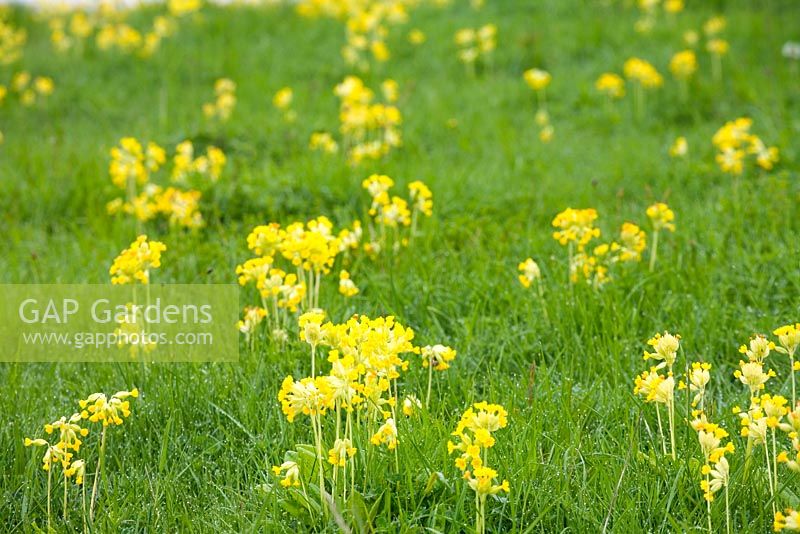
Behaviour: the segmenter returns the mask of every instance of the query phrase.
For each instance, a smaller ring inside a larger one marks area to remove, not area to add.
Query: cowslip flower
[[[800,512],[787,507],[783,512],[778,511],[774,513],[773,528],[775,532],[780,532],[784,530],[793,531],[800,531]]]
[[[625,96],[625,83],[623,78],[614,73],[602,73],[595,83],[595,89],[613,99],[618,99]]]
[[[774,343],[761,334],[756,334],[750,338],[748,344],[744,344],[739,347],[739,352],[747,356],[749,361],[754,362],[763,363],[770,353],[770,351],[776,348]]]
[[[333,447],[328,451],[328,462],[337,467],[345,467],[347,460],[355,456],[357,449],[352,446],[352,442],[348,438],[340,439],[335,440]]]
[[[552,234],[554,238],[562,245],[567,245],[575,242],[579,251],[583,249],[593,238],[600,236],[600,229],[594,226],[594,222],[598,216],[597,212],[594,208],[584,209],[578,209],[568,208],[555,216],[552,222],[552,226],[559,229]]]
[[[671,58],[669,65],[669,69],[675,77],[680,80],[686,80],[692,76],[697,70],[697,59],[695,53],[691,50],[684,50],[677,53]]]
[[[704,398],[706,386],[710,380],[710,374],[711,364],[706,362],[693,362],[689,371],[688,372],[689,388],[691,392],[696,392],[691,402],[692,406],[694,407],[700,404],[701,410]]]
[[[167,249],[163,243],[156,241],[148,241],[147,235],[139,235],[136,240],[115,259],[109,271],[112,278],[112,284],[126,284],[139,282],[148,285],[150,277],[150,270],[161,266],[161,253]]]
[[[776,374],[771,370],[764,372],[762,363],[755,361],[745,362],[740,360],[739,365],[740,368],[735,371],[734,375],[740,382],[748,387],[750,391],[751,397],[756,397],[756,393],[765,388],[764,384]]]
[[[539,266],[532,258],[529,258],[517,265],[520,272],[518,278],[523,287],[528,288],[535,282],[539,281],[541,278],[541,272]]]
[[[370,442],[376,446],[385,445],[388,450],[394,450],[397,445],[397,430],[394,419],[390,417],[379,428],[375,434],[371,437]]]
[[[656,333],[653,338],[648,340],[647,344],[653,348],[654,352],[644,351],[644,360],[653,359],[661,362],[655,368],[660,369],[667,367],[670,373],[677,357],[677,352],[680,347],[680,335],[673,335],[668,332],[664,332],[664,334]]]
[[[688,153],[689,146],[687,140],[684,136],[680,136],[675,139],[669,150],[669,155],[674,158],[680,158],[685,157]]]
[[[287,460],[279,466],[273,466],[272,470],[275,475],[281,477],[280,484],[282,487],[286,488],[294,486],[298,487],[301,485],[300,480],[300,470],[299,466],[296,462]]]
[[[416,411],[422,407],[422,403],[417,397],[412,394],[405,397],[402,404],[402,410],[403,414],[407,417],[411,417]]]
[[[339,293],[346,297],[350,297],[354,296],[359,293],[359,289],[352,280],[348,271],[342,270],[339,275]]]
[[[637,262],[641,261],[642,253],[646,247],[646,234],[639,226],[633,223],[625,222],[622,226],[620,232],[620,238],[619,242],[613,242],[610,249],[616,253],[616,260],[623,262]]]
[[[540,91],[546,88],[551,83],[552,77],[549,72],[537,68],[533,68],[525,71],[523,75],[524,80],[530,88],[536,91]]]

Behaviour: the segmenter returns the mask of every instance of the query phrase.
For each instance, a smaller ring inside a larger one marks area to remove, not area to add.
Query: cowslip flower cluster
[[[371,203],[368,213],[371,217],[369,228],[370,241],[364,246],[365,251],[373,257],[378,255],[390,245],[396,249],[406,245],[415,237],[419,218],[432,216],[433,210],[433,196],[431,191],[422,181],[414,181],[408,184],[409,200],[390,194],[391,188],[395,185],[393,179],[385,175],[374,174],[362,181],[362,186],[369,194],[371,198]],[[408,237],[405,236],[404,228],[408,228]]]
[[[5,13],[0,13],[0,65],[8,65],[16,61],[21,58],[25,44],[27,40],[27,33],[24,29],[15,27],[10,20],[6,19]]]
[[[236,105],[236,91],[237,85],[233,80],[226,78],[221,78],[215,81],[214,87],[215,101],[204,103],[202,107],[203,115],[208,119],[212,119],[224,122],[229,119]]]
[[[675,158],[683,158],[687,156],[689,149],[688,140],[683,136],[678,136],[668,150],[670,157]]]
[[[329,132],[312,132],[309,142],[309,149],[313,151],[320,151],[327,154],[334,154],[338,152],[340,146]]]
[[[703,478],[700,482],[700,486],[707,504],[707,515],[709,531],[712,531],[711,503],[714,499],[714,495],[724,488],[725,494],[726,516],[727,529],[730,533],[730,507],[728,491],[730,476],[730,466],[725,454],[734,454],[735,450],[733,442],[722,443],[724,439],[730,436],[723,428],[716,424],[708,422],[706,416],[700,411],[694,413],[695,417],[691,424],[697,433],[700,446],[704,461],[701,472]]]
[[[294,96],[293,90],[289,87],[283,87],[274,94],[272,101],[274,107],[281,112],[284,122],[293,122],[296,118],[296,112],[291,108]]]
[[[357,76],[348,76],[334,88],[334,93],[340,100],[340,132],[343,138],[343,144],[348,147],[346,153],[350,165],[358,165],[366,160],[376,160],[382,158],[394,148],[401,146],[402,139],[399,127],[402,122],[402,116],[399,109],[394,103],[397,99],[397,84],[391,80],[384,81],[382,85],[383,102],[376,102],[374,92]]]
[[[151,56],[157,51],[164,39],[175,34],[177,27],[177,18],[174,13],[154,15],[147,26],[137,28],[127,21],[132,10],[111,2],[101,2],[96,10],[74,9],[59,13],[49,19],[50,39],[53,46],[58,52],[66,52],[72,50],[83,50],[92,40],[98,49],[104,51],[116,51],[127,54],[135,54],[144,58]]]
[[[625,97],[625,82],[622,77],[615,73],[606,72],[600,75],[595,82],[595,89],[599,92],[607,96],[608,100],[615,99],[619,99]]]
[[[125,213],[134,216],[138,223],[143,223],[160,216],[166,217],[171,225],[189,228],[200,228],[204,223],[198,207],[202,192],[196,189],[185,189],[174,186],[161,187],[154,180],[165,166],[167,159],[167,152],[156,143],[150,142],[145,145],[131,136],[120,140],[119,146],[112,148],[109,172],[113,184],[124,193],[124,197],[118,197],[108,203],[106,207],[109,214]],[[218,181],[226,162],[226,156],[221,150],[213,146],[207,147],[206,153],[195,157],[194,145],[189,141],[183,141],[176,146],[169,179],[177,185],[187,186],[192,179],[201,186]]]
[[[114,261],[109,271],[112,284],[118,285],[139,283],[148,284],[150,280],[150,270],[161,266],[161,253],[167,249],[163,243],[156,241],[148,241],[147,235],[140,235],[129,247],[121,252]]]
[[[353,459],[369,443],[377,447],[383,447],[396,455],[400,443],[397,418],[398,380],[401,373],[408,370],[409,364],[404,355],[417,353],[421,350],[413,345],[414,331],[401,325],[392,317],[370,318],[364,315],[351,317],[347,322],[338,324],[325,320],[325,312],[313,311],[299,316],[300,339],[311,347],[311,376],[296,380],[290,375],[285,378],[278,393],[278,399],[289,423],[300,417],[308,417],[312,427],[316,454],[320,467],[326,464],[324,443],[333,443],[327,451],[327,464],[332,466],[332,494],[345,500],[349,486],[352,492],[358,463]],[[327,374],[319,373],[314,361],[326,351],[330,368]],[[319,488],[325,490],[327,475],[325,468],[318,468]],[[413,413],[416,397],[410,396],[410,413]],[[282,473],[288,469],[277,465]]]
[[[300,0],[297,4],[297,11],[303,17],[328,17],[343,21],[346,32],[346,43],[340,52],[346,63],[363,71],[370,70],[370,58],[380,63],[386,62],[392,55],[386,43],[392,26],[403,24],[408,20],[409,10],[420,3],[416,0],[364,0],[354,1],[332,0]]]
[[[673,55],[670,61],[669,66],[670,71],[676,79],[684,81],[689,79],[694,75],[698,68],[696,54],[691,50],[683,50]]]
[[[456,351],[450,347],[440,344],[432,345],[428,345],[421,348],[420,353],[422,360],[422,367],[428,369],[428,382],[425,405],[427,407],[429,406],[431,393],[433,371],[444,371],[450,368],[450,364],[456,357]]]
[[[455,460],[456,467],[462,471],[464,479],[476,495],[476,533],[484,533],[486,529],[485,520],[485,503],[488,496],[510,491],[509,481],[505,480],[498,484],[494,482],[499,478],[497,471],[489,467],[488,452],[495,445],[496,441],[493,434],[508,425],[507,412],[501,405],[484,402],[474,404],[465,411],[452,435],[456,439],[447,442],[448,453],[458,452],[459,456]]]
[[[626,78],[632,82],[638,87],[649,89],[659,88],[663,83],[663,78],[653,65],[647,61],[636,57],[632,57],[626,61],[623,67],[623,71]]]
[[[44,425],[45,434],[54,436],[55,440],[40,438],[31,439],[26,437],[23,442],[25,446],[45,447],[45,452],[42,458],[42,469],[47,471],[47,526],[51,530],[51,490],[54,467],[61,467],[63,482],[63,519],[68,521],[68,481],[73,480],[75,485],[81,486],[82,505],[84,529],[87,523],[86,491],[84,486],[87,464],[86,460],[74,458],[81,450],[83,444],[90,431],[80,423],[85,420],[91,423],[102,422],[103,425],[89,511],[89,515],[92,519],[97,498],[98,484],[102,471],[106,442],[106,426],[111,425],[120,426],[130,413],[129,397],[138,397],[138,388],[130,391],[121,391],[108,398],[103,394],[96,393],[79,402],[81,411],[74,413],[69,417],[64,416],[54,422]]]
[[[674,232],[676,227],[674,223],[675,215],[666,203],[660,202],[648,206],[646,214],[651,223],[653,230],[653,239],[649,264],[649,268],[651,272],[654,270],[657,257],[658,246],[659,240],[659,236],[662,230]]]
[[[654,352],[644,351],[644,360],[655,360],[659,363],[635,378],[634,394],[643,398],[646,403],[655,403],[659,433],[662,443],[662,451],[666,456],[667,452],[659,405],[663,404],[667,410],[670,439],[670,454],[674,460],[676,456],[675,433],[675,382],[673,374],[673,370],[680,344],[680,337],[666,332],[662,335],[658,333],[646,343],[652,348]],[[662,370],[666,370],[666,374],[660,374]]]
[[[716,131],[712,139],[712,143],[718,150],[716,161],[722,171],[734,175],[741,175],[745,167],[746,155],[754,156],[756,165],[764,170],[771,170],[779,158],[779,149],[773,146],[769,148],[757,135],[749,133],[752,126],[752,119],[742,117],[728,122]]]
[[[294,222],[285,227],[275,222],[255,227],[247,238],[248,247],[256,256],[235,267],[239,283],[243,286],[253,285],[258,293],[262,309],[268,318],[267,323],[273,338],[281,339],[286,335],[284,329],[289,325],[289,315],[301,310],[311,310],[318,307],[322,278],[332,270],[336,258],[340,256],[346,261],[350,253],[359,248],[362,236],[361,222],[355,221],[352,226],[334,233],[333,224],[328,218],[321,216],[306,222]],[[342,270],[339,277],[339,290],[346,296],[352,296],[359,292],[349,272]],[[249,324],[245,317],[242,321],[248,326],[243,333],[248,337],[253,334],[252,328],[261,323]]]
[[[27,71],[21,71],[14,74],[7,86],[0,84],[0,107],[7,100],[13,98],[25,107],[33,106],[36,102],[51,95],[55,88],[53,80],[49,77],[39,76],[34,77]]]
[[[610,280],[609,269],[611,265],[629,262],[640,262],[644,251],[647,245],[645,232],[636,224],[629,222],[624,223],[620,230],[619,239],[589,247],[590,243],[601,236],[601,230],[594,225],[599,216],[594,208],[582,209],[567,208],[556,216],[552,222],[553,227],[558,229],[552,233],[553,238],[568,249],[568,260],[569,280],[573,283],[583,280],[598,288]]]
[[[492,55],[497,45],[496,39],[497,35],[497,27],[493,24],[487,24],[479,28],[463,28],[456,32],[454,40],[459,49],[458,54],[458,58],[467,68],[470,73],[474,76],[477,63],[487,64],[491,62]]]

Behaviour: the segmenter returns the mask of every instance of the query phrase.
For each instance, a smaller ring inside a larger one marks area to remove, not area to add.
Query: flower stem
[[[657,252],[659,231],[654,229],[653,236],[653,242],[651,250],[649,266],[649,271],[653,273],[657,257]]]
[[[97,467],[95,473],[91,498],[90,503],[90,513],[89,511],[90,522],[94,522],[94,512],[97,499],[97,495],[100,478],[102,475],[102,468],[104,463],[104,459],[106,444],[106,434],[107,426],[104,425],[101,435],[101,441]]]
[[[433,371],[433,359],[431,355],[428,360],[428,381],[426,399],[425,403],[426,411],[429,407],[430,398],[431,392],[432,379]]]

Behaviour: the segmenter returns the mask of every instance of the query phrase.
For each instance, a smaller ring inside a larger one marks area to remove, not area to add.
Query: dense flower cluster
[[[391,317],[372,318],[357,314],[342,324],[326,321],[324,311],[314,310],[299,316],[300,340],[311,346],[311,376],[297,380],[290,375],[285,378],[278,393],[281,408],[290,423],[307,417],[313,430],[315,453],[320,467],[325,465],[324,443],[333,443],[327,451],[327,462],[332,468],[332,493],[345,499],[348,489],[348,472],[351,477],[349,484],[352,492],[355,478],[354,471],[360,465],[354,459],[369,443],[376,447],[382,447],[396,456],[400,443],[398,412],[398,378],[409,369],[410,362],[403,357],[408,354],[426,354],[427,349],[435,352],[442,361],[452,361],[456,351],[439,345],[422,349],[413,344],[415,333]],[[285,463],[272,469],[276,475],[282,475],[281,483],[284,487],[303,485],[303,473],[293,469],[297,465]],[[402,406],[404,415],[411,416],[422,404],[412,395],[407,395]],[[320,373],[315,361],[327,352],[326,360],[330,365],[328,374]],[[318,468],[319,489],[325,489],[327,476],[326,469]]]
[[[485,533],[485,504],[487,496],[510,491],[509,481],[504,480],[499,484],[494,483],[498,477],[497,471],[488,466],[488,452],[497,442],[492,434],[507,426],[507,412],[502,406],[479,401],[465,411],[452,435],[457,440],[448,442],[448,453],[459,452],[454,464],[463,472],[463,477],[476,495],[476,532],[480,534]]]
[[[20,59],[22,55],[24,46],[27,40],[27,33],[24,29],[15,27],[12,22],[6,19],[6,13],[0,13],[0,65],[8,65]]]
[[[476,64],[480,62],[482,64],[489,64],[497,45],[497,27],[493,24],[487,24],[478,28],[464,28],[459,30],[455,35],[454,40],[459,49],[458,56],[459,60],[466,65],[469,71],[474,74]]]
[[[53,80],[49,77],[39,76],[34,77],[27,71],[21,71],[14,74],[7,86],[0,84],[0,106],[2,106],[6,100],[13,98],[22,105],[28,107],[34,105],[38,99],[46,98],[52,94],[55,88]]]
[[[366,160],[376,160],[382,158],[394,148],[401,146],[402,139],[399,127],[402,122],[402,115],[395,103],[398,96],[397,84],[392,80],[385,80],[382,85],[383,102],[376,102],[374,92],[357,76],[348,76],[334,88],[334,93],[340,100],[340,132],[343,138],[343,143],[347,148],[348,161],[353,165],[357,165]]]
[[[771,170],[779,158],[779,149],[773,146],[769,147],[756,135],[749,132],[752,126],[752,119],[746,118],[738,118],[723,125],[713,136],[712,143],[718,150],[716,161],[722,171],[729,174],[738,175],[743,173],[747,155],[752,155],[755,159],[756,165],[764,170]]]
[[[209,119],[214,119],[223,122],[227,121],[230,117],[236,105],[236,84],[233,80],[226,78],[221,78],[215,81],[214,87],[215,101],[204,103],[202,107],[202,111],[205,117]]]
[[[416,233],[419,217],[423,216],[428,217],[432,216],[433,205],[432,192],[422,181],[413,181],[408,185],[409,195],[409,200],[390,194],[390,190],[394,185],[394,180],[388,176],[384,175],[373,174],[362,182],[362,186],[371,196],[371,205],[368,213],[372,218],[369,228],[370,241],[363,246],[366,252],[373,256],[378,255],[390,245],[396,248],[407,245]],[[405,237],[404,227],[408,229],[408,237]]]
[[[174,186],[162,187],[152,180],[164,169],[167,159],[167,153],[162,147],[151,141],[145,145],[130,136],[120,140],[119,146],[112,148],[109,172],[113,184],[123,192],[125,196],[116,198],[107,204],[109,214],[125,213],[134,216],[138,222],[147,222],[160,215],[166,217],[170,224],[188,228],[200,228],[204,223],[198,207],[202,192],[195,189],[184,189]],[[177,145],[172,161],[170,180],[177,185],[186,185],[192,180],[198,181],[200,186],[205,186],[218,180],[226,163],[226,156],[221,150],[213,146],[207,147],[206,153],[195,157],[194,145],[189,141],[183,141]]]
[[[63,515],[65,522],[68,518],[68,481],[72,479],[75,485],[81,486],[82,505],[84,528],[87,520],[86,492],[84,486],[87,464],[85,459],[73,459],[81,450],[83,439],[89,435],[89,429],[80,424],[84,420],[93,423],[102,423],[103,427],[100,440],[97,463],[88,516],[93,517],[106,444],[106,427],[123,425],[123,419],[131,416],[129,398],[137,398],[139,393],[137,388],[130,391],[120,391],[109,397],[102,393],[96,393],[78,402],[81,411],[73,414],[68,418],[64,416],[54,422],[44,425],[44,433],[58,438],[54,441],[42,438],[31,439],[26,437],[23,442],[25,446],[45,447],[45,452],[42,458],[42,467],[47,473],[47,522],[49,531],[51,516],[51,489],[54,467],[61,467],[64,491],[63,504]]]
[[[139,235],[136,240],[115,259],[109,271],[112,284],[118,285],[139,283],[148,285],[150,278],[150,270],[161,266],[161,253],[167,249],[163,243],[156,241],[148,241],[146,235]]]

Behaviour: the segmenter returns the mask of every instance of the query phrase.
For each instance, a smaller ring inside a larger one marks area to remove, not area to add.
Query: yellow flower
[[[455,359],[456,355],[456,351],[449,347],[440,344],[422,347],[421,351],[421,355],[423,359],[422,364],[425,369],[430,365],[437,371],[443,371],[449,369],[449,363]]]
[[[578,246],[578,250],[582,250],[586,244],[594,238],[600,236],[600,230],[594,227],[594,222],[598,216],[597,211],[591,208],[587,209],[576,209],[568,208],[557,215],[552,222],[553,226],[560,229],[553,233],[553,238],[557,240],[562,246],[572,242],[576,242]]]
[[[677,353],[680,343],[680,335],[671,335],[668,331],[662,335],[656,332],[655,336],[647,341],[648,345],[654,348],[654,352],[644,352],[644,360],[652,359],[662,361],[655,368],[660,369],[666,366],[671,370],[677,357]]]
[[[471,473],[469,472],[465,473],[465,479],[467,480],[469,487],[479,495],[495,495],[502,491],[508,493],[510,489],[508,481],[504,479],[501,484],[497,485],[494,482],[498,475],[495,470],[485,466],[477,468]]]
[[[598,91],[607,95],[612,98],[618,99],[625,96],[625,83],[622,77],[614,73],[604,73],[595,81],[595,87]]]
[[[728,53],[729,49],[729,45],[728,42],[722,39],[713,39],[707,42],[706,48],[708,52],[714,55],[718,56],[722,56]]]
[[[746,355],[751,362],[763,363],[766,358],[769,354],[771,350],[776,348],[774,343],[770,341],[763,334],[756,334],[750,338],[748,345],[741,345],[739,348],[739,352]]]
[[[328,132],[313,132],[309,142],[309,148],[312,150],[320,150],[326,153],[331,154],[338,152],[338,144]]]
[[[617,253],[617,259],[622,262],[635,261],[641,261],[641,256],[646,247],[646,233],[635,224],[629,222],[625,222],[620,231],[620,242],[611,244],[611,249]]]
[[[421,409],[422,405],[421,401],[414,395],[407,395],[403,401],[402,407],[402,411],[405,416],[408,417],[412,416],[416,410]]]
[[[350,278],[348,271],[342,270],[339,275],[339,292],[346,297],[351,297],[359,293],[359,289]]]
[[[278,109],[284,111],[288,109],[291,105],[293,98],[293,90],[289,87],[283,87],[274,94],[273,99],[273,105]]]
[[[688,153],[688,144],[687,140],[684,136],[680,136],[675,139],[669,150],[669,155],[674,158],[685,157]]]
[[[776,351],[793,356],[800,345],[800,323],[796,323],[780,327],[772,333],[778,337],[781,347],[774,347]]]
[[[706,386],[710,380],[710,374],[711,364],[703,362],[693,362],[688,373],[689,386],[690,390],[696,392],[692,400],[692,406],[695,406],[703,400]]]
[[[540,69],[532,68],[524,72],[523,77],[525,81],[532,90],[539,91],[545,89],[550,83],[552,78],[550,73]]]
[[[333,465],[339,467],[345,467],[347,460],[356,454],[357,450],[352,444],[350,440],[345,438],[346,439],[338,439],[334,442],[334,446],[328,451],[328,462]]]
[[[703,26],[703,30],[706,35],[711,36],[715,35],[721,32],[725,29],[727,23],[725,17],[721,16],[715,16],[706,21]]]
[[[330,394],[330,389],[327,377],[304,378],[296,382],[290,374],[284,380],[278,394],[278,399],[281,403],[283,412],[291,424],[298,415],[305,415],[312,417],[323,415],[333,406],[333,400]]]
[[[279,466],[273,466],[272,469],[273,473],[277,476],[283,475],[280,482],[281,486],[286,488],[294,486],[297,487],[301,486],[300,479],[300,471],[299,466],[296,462],[287,460]]]
[[[138,282],[145,284],[149,283],[149,273],[151,269],[161,267],[161,253],[166,250],[166,246],[161,242],[153,241],[147,242],[147,235],[141,235],[132,243],[128,249],[123,250],[113,263],[109,271],[112,278],[112,284],[126,284]]]
[[[432,215],[433,207],[432,192],[422,181],[412,181],[408,186],[411,203],[413,209],[429,217]]]
[[[388,418],[378,430],[371,438],[371,443],[376,446],[385,445],[388,450],[394,450],[397,445],[397,429],[393,418]]]
[[[764,372],[762,364],[756,361],[746,362],[740,360],[739,365],[740,369],[735,371],[734,375],[739,381],[750,388],[751,396],[755,396],[755,393],[764,388],[764,384],[774,375],[774,371]]]
[[[743,171],[743,162],[745,154],[744,151],[729,147],[725,147],[721,153],[717,154],[716,160],[722,171],[736,175],[740,175]]]
[[[664,203],[656,203],[647,208],[646,213],[648,217],[653,225],[655,231],[660,231],[662,228],[673,232],[675,231],[675,226],[673,222],[675,218],[674,212]]]
[[[663,83],[663,78],[653,66],[648,62],[639,58],[634,57],[627,60],[623,66],[623,70],[625,77],[635,81],[645,88],[655,88],[660,87]]]
[[[417,29],[414,29],[409,32],[408,37],[408,41],[412,44],[419,45],[425,42],[426,38],[425,34],[421,30]]]
[[[91,422],[101,422],[103,426],[116,425],[122,425],[124,418],[130,417],[130,404],[128,398],[138,398],[139,392],[137,388],[127,391],[120,391],[114,394],[109,399],[104,393],[95,393],[80,401],[79,404],[82,410],[81,417],[87,419]]]
[[[685,80],[691,77],[697,70],[697,61],[695,53],[691,50],[684,50],[677,53],[671,58],[669,66],[670,70],[677,79]]]
[[[522,262],[518,265],[518,269],[521,273],[518,278],[520,282],[525,288],[529,288],[533,282],[541,279],[541,272],[539,266],[531,257]]]

